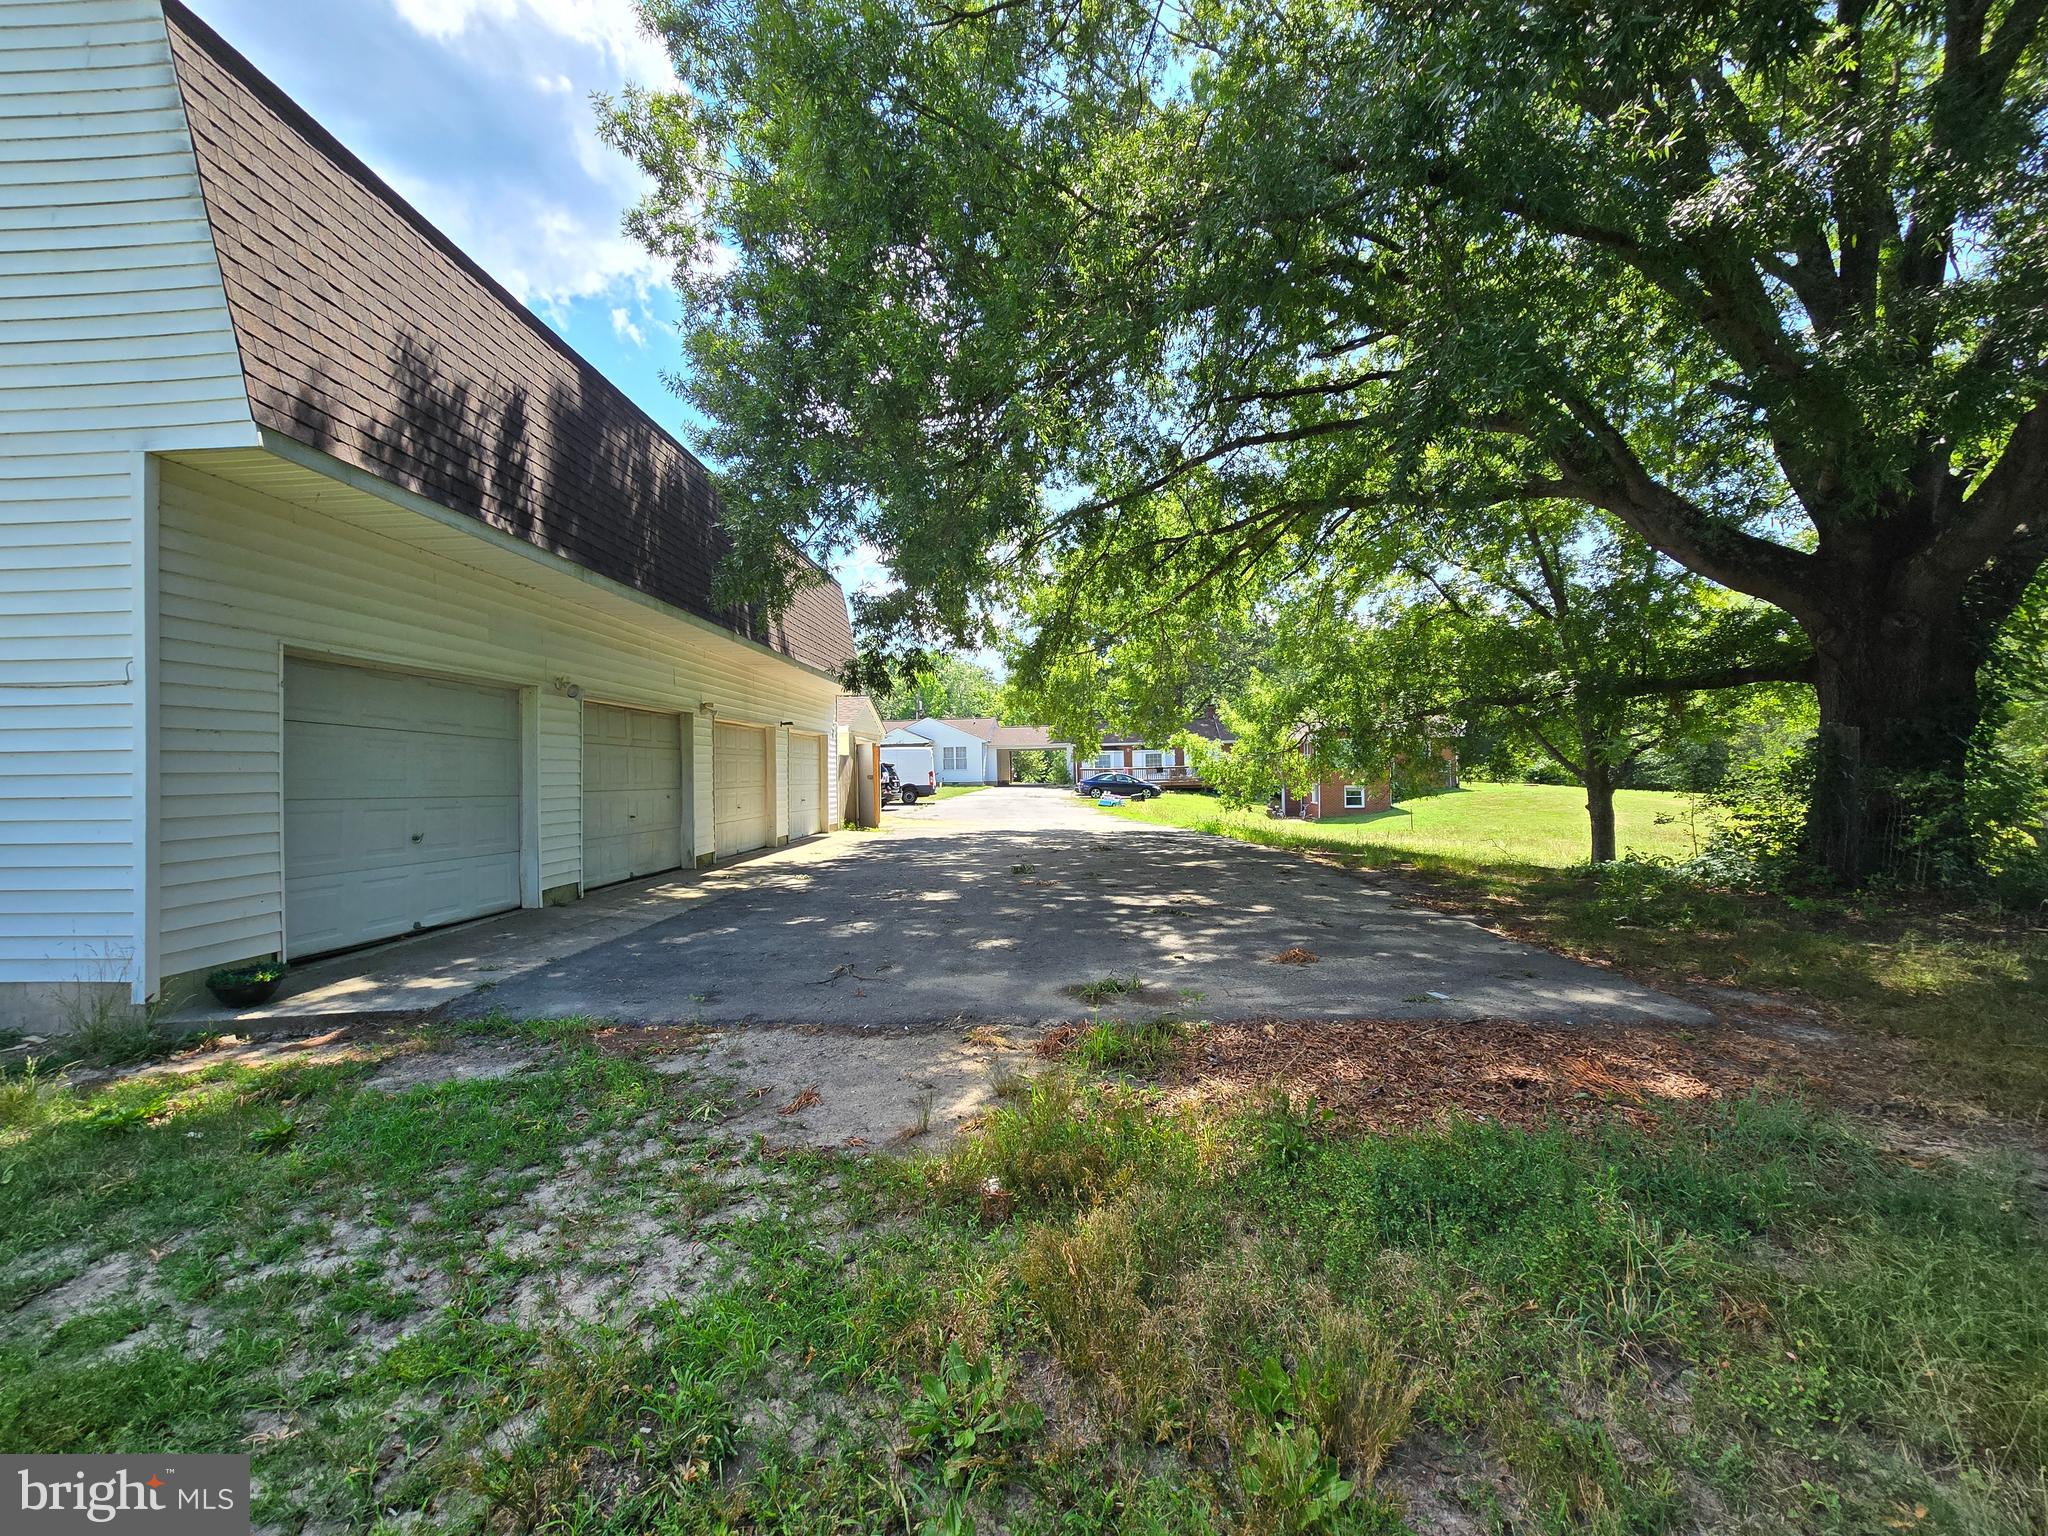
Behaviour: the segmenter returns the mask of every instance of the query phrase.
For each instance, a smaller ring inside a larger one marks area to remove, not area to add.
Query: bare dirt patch
[[[60,1321],[122,1303],[157,1300],[161,1293],[153,1275],[135,1255],[118,1251],[97,1260],[62,1282],[48,1287],[14,1314],[10,1324],[20,1326],[47,1320]]]
[[[941,1144],[978,1119],[993,1102],[997,1085],[1033,1062],[1034,1029],[1001,1030],[983,1025],[956,1031],[883,1032],[763,1027],[723,1031],[704,1047],[656,1068],[695,1071],[738,1084],[741,1109],[720,1127],[726,1134],[764,1137],[772,1143],[858,1149],[905,1143]]]
[[[447,1048],[427,1044],[394,1057],[368,1080],[367,1087],[394,1092],[451,1082],[496,1080],[511,1076],[539,1063],[542,1054],[515,1042],[484,1039]]]

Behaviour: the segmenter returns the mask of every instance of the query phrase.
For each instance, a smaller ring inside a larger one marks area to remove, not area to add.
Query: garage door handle
[[[411,842],[417,844],[423,842],[424,833],[415,832],[411,837]]]

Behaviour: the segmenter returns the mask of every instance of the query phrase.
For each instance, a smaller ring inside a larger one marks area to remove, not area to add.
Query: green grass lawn
[[[937,789],[934,799],[944,799],[955,798],[981,791],[990,786],[980,785],[942,785]]]
[[[1381,1536],[1452,1529],[1614,1536],[1686,1531],[2038,1533],[2048,1484],[2048,1256],[2035,1200],[2012,1168],[1917,1167],[1879,1152],[1850,1125],[1797,1102],[1737,1101],[1643,1125],[1524,1131],[1474,1122],[1361,1137],[1285,1104],[1245,1113],[1180,1106],[1146,1082],[1062,1063],[1005,1083],[996,1111],[950,1151],[897,1156],[787,1149],[720,1131],[737,1095],[671,1046],[642,1059],[575,1022],[400,1037],[338,1061],[147,1072],[90,1090],[10,1078],[0,1110],[0,1442],[16,1452],[249,1452],[259,1525],[280,1530],[609,1533],[1015,1532],[1019,1536]],[[391,1055],[516,1050],[526,1066],[508,1075],[388,1083]],[[1077,1058],[1141,1071],[1200,1041],[1167,1024]]]
[[[1174,793],[1120,808],[1113,814],[1205,830],[1277,846],[1306,846],[1348,852],[1446,857],[1498,864],[1561,868],[1584,862],[1590,853],[1584,791],[1574,787],[1515,784],[1475,784],[1463,789],[1415,798],[1384,812],[1329,817],[1314,823],[1269,817],[1262,809],[1233,810],[1209,795]],[[1706,834],[1710,815],[1693,796],[1663,792],[1623,790],[1616,794],[1617,840],[1621,851],[1683,858],[1695,853]]]

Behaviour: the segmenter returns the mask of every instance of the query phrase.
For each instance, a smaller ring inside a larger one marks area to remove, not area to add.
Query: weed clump
[[[1046,1071],[990,1114],[978,1134],[962,1141],[936,1166],[936,1184],[957,1198],[976,1197],[991,1177],[1024,1208],[1060,1208],[1107,1199],[1137,1182],[1192,1172],[1202,1157],[1199,1141],[1173,1116],[1153,1113],[1137,1094],[1107,1085],[1082,1085],[1066,1073]]]

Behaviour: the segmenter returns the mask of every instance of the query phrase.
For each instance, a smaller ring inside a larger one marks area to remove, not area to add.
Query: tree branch
[[[1570,498],[1609,511],[1663,554],[1723,585],[1753,595],[1799,618],[1815,617],[1810,596],[1813,556],[1750,533],[1714,515],[1658,481],[1641,463],[1621,432],[1589,401],[1566,392],[1563,402],[1584,435],[1578,445],[1547,442],[1526,425],[1517,432],[1549,453],[1560,472],[1556,485]]]
[[[1931,598],[1946,589],[1957,590],[2009,543],[2021,528],[2048,520],[2048,401],[2035,404],[2016,424],[1996,465],[1964,502],[1961,519],[1939,532],[1912,562],[1907,579],[1908,588]]]
[[[1719,691],[1767,683],[1812,684],[1815,673],[1814,657],[1810,656],[1705,670],[1673,676],[1621,678],[1584,686],[1602,700],[1677,696],[1691,693]],[[1532,690],[1514,693],[1475,697],[1464,701],[1472,707],[1516,710],[1549,701],[1554,695],[1548,690]]]

